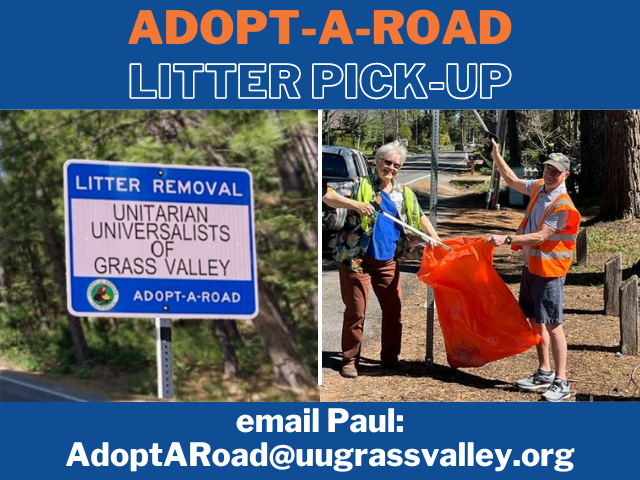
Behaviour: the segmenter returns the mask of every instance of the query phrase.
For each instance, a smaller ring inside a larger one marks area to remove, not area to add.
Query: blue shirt
[[[367,250],[366,255],[374,258],[380,261],[387,261],[394,258],[400,236],[402,230],[401,226],[384,216],[380,215],[374,223],[372,237]],[[382,195],[381,210],[395,217],[397,216],[398,212],[396,205],[388,193],[382,191]]]

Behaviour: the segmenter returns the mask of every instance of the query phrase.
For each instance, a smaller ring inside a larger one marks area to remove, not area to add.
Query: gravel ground
[[[424,362],[426,349],[426,313],[425,302],[428,288],[414,275],[407,275],[403,285],[403,318],[404,326],[402,358],[413,367],[412,374],[405,375],[383,370],[379,367],[379,328],[365,328],[366,341],[360,375],[356,380],[345,379],[339,376],[337,358],[323,359],[323,384],[320,391],[322,401],[540,401],[540,394],[519,392],[513,385],[516,380],[530,375],[537,367],[535,349],[477,368],[455,369],[448,366],[441,332],[436,313],[434,336],[434,364],[427,367]],[[571,401],[640,401],[640,357],[619,354],[619,318],[603,315],[604,308],[602,276],[591,273],[573,275],[570,271],[565,289],[565,331],[568,343],[568,375],[572,391]],[[455,214],[444,216],[438,227],[443,238],[463,236],[472,237],[485,237],[493,233],[513,232],[522,218],[522,210],[505,209],[498,211],[484,211],[481,194],[451,196],[446,201],[447,207],[455,209]],[[495,253],[494,266],[517,297],[522,258],[520,252],[513,252],[506,248],[498,248]],[[427,185],[411,185],[419,193],[428,194]],[[404,264],[404,270],[417,271],[417,264]],[[368,319],[369,325],[380,321],[373,317]],[[589,261],[602,261],[596,258]]]

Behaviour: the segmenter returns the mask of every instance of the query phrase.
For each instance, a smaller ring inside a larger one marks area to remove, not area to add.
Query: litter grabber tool
[[[380,206],[376,201],[371,201],[371,205],[375,208],[374,216],[381,215],[400,225],[410,231],[419,236],[425,240],[432,242],[450,251],[453,250],[449,246],[439,241],[419,230],[409,225],[395,217],[383,211]]]
[[[494,160],[492,164],[491,176],[488,190],[486,196],[486,208],[488,209],[491,203],[494,193],[495,192],[499,191],[499,174],[500,173],[496,174],[497,168]],[[477,119],[485,132],[485,137],[495,140],[496,144],[500,144],[500,140],[497,135],[489,131],[478,112],[476,110],[472,110]],[[485,145],[485,152],[490,155],[493,148],[493,144]],[[496,175],[498,175],[497,181],[498,185],[494,185],[496,182]]]
[[[476,110],[472,110],[472,111],[476,117],[486,134],[485,137],[493,139],[497,144],[501,143],[499,137],[495,134],[489,131],[489,130],[479,114]],[[484,145],[487,155],[491,153],[493,147],[492,144],[488,145]]]

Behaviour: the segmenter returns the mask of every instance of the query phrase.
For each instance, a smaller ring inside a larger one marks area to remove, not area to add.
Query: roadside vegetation
[[[63,175],[63,163],[69,159],[84,159],[205,166],[244,167],[253,172],[260,313],[254,321],[173,321],[173,366],[176,400],[289,400],[317,398],[317,198],[317,112],[235,111],[0,111],[0,365],[46,375],[125,400],[129,395],[156,396],[155,330],[151,319],[75,318],[66,311]]]

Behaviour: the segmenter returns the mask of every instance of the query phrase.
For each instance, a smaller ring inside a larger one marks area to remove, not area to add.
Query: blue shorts
[[[566,276],[555,278],[547,278],[536,275],[529,272],[526,266],[523,269],[521,282],[519,304],[527,318],[535,318],[536,323],[543,324],[554,323],[561,324],[563,319],[563,292]]]

